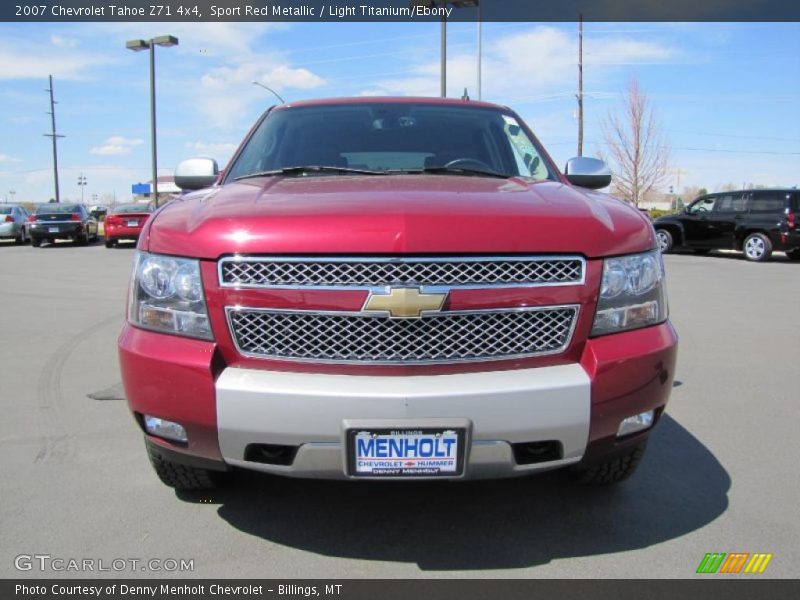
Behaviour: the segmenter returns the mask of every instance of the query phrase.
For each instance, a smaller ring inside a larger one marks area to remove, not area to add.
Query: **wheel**
[[[18,237],[14,238],[15,244],[19,245],[23,245],[27,242],[25,235],[24,229],[23,229]]]
[[[112,248],[116,246],[116,240],[106,238],[105,241],[105,247],[108,248]]]
[[[32,237],[31,240],[31,245],[34,247],[40,247],[41,245],[41,240],[37,238]]]
[[[704,255],[708,254],[710,251],[710,249],[694,249],[694,252],[695,254]]]
[[[635,471],[645,453],[647,443],[645,439],[624,454],[615,456],[604,462],[597,463],[586,467],[576,467],[572,473],[574,479],[581,484],[592,485],[612,485],[628,479]]]
[[[666,254],[672,251],[674,244],[674,240],[672,234],[668,230],[662,229],[656,229],[656,238],[659,249],[662,254]]]
[[[754,233],[747,236],[744,241],[743,248],[744,254],[747,260],[758,262],[762,262],[768,260],[772,253],[772,244],[769,238],[765,235],[761,233]]]
[[[168,460],[153,450],[148,443],[147,447],[149,459],[153,468],[161,481],[166,485],[178,490],[195,491],[215,489],[216,485],[214,474],[209,470],[187,466]]]
[[[88,232],[76,236],[75,243],[81,246],[87,246],[89,243],[89,236]]]
[[[796,261],[800,261],[800,248],[796,248],[794,249],[786,252],[786,255],[789,260]]]

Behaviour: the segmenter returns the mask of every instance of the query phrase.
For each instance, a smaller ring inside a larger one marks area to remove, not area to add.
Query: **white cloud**
[[[186,146],[194,156],[201,156],[210,157],[215,159],[222,164],[226,162],[237,148],[239,144],[226,142],[208,142],[197,140],[197,141],[186,143]]]
[[[54,34],[50,36],[50,40],[52,45],[58,47],[66,47],[70,48],[78,46],[78,41],[74,38],[69,38]]]
[[[6,154],[0,153],[0,163],[16,163],[21,162],[21,159]]]
[[[138,138],[126,138],[122,136],[112,136],[107,139],[103,145],[92,147],[89,153],[97,155],[122,155],[129,154],[133,147],[143,144],[143,140]]]
[[[34,41],[29,37],[13,37],[5,35],[0,41],[0,80],[45,78],[49,75],[61,80],[86,80],[91,78],[90,71],[96,67],[113,63],[114,61],[110,56],[99,52],[89,53],[76,49],[75,45],[70,45],[64,38],[53,36],[49,45]]]
[[[539,98],[554,95],[571,95],[575,87],[577,51],[577,42],[573,33],[550,26],[536,26],[529,30],[504,36],[485,46],[482,59],[483,93],[484,98],[501,97],[509,101],[534,96]],[[643,41],[622,36],[611,35],[588,40],[584,45],[585,65],[593,67],[593,77],[599,79],[611,69],[623,64],[627,65],[640,63],[667,62],[675,56],[675,50],[655,41]],[[430,96],[439,94],[439,61],[434,59],[422,62],[414,68],[412,74],[406,77],[378,81],[370,88],[369,93]],[[474,95],[477,65],[474,52],[452,54],[447,63],[448,96],[460,96],[465,87]]]

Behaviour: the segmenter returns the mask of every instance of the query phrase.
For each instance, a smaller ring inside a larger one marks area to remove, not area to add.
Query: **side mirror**
[[[211,186],[216,180],[219,174],[219,169],[216,161],[208,158],[191,158],[183,161],[179,163],[175,171],[174,180],[176,185],[183,190],[197,190]]]
[[[602,161],[598,159],[586,157],[576,157],[568,160],[566,164],[564,172],[568,181],[574,185],[591,189],[598,189],[603,188],[609,185],[611,181],[611,173],[607,165]]]

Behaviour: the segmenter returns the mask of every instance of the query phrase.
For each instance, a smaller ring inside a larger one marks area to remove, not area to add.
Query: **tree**
[[[629,83],[624,100],[624,105],[620,111],[610,112],[600,125],[609,157],[614,177],[612,185],[612,193],[637,206],[646,195],[663,183],[667,175],[669,156],[669,149],[649,102],[647,95],[640,89],[638,82],[634,77]]]

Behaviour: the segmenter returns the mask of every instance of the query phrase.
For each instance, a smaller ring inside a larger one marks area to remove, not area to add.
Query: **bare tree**
[[[661,133],[660,126],[655,117],[646,94],[640,88],[638,82],[634,77],[630,82],[624,98],[624,105],[621,111],[609,113],[600,125],[614,176],[612,193],[636,205],[650,192],[663,183],[667,175],[669,156],[669,148]]]

